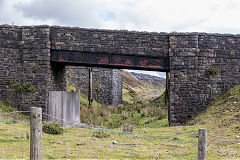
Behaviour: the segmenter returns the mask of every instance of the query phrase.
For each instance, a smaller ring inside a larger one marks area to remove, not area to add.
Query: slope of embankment
[[[211,103],[207,110],[202,113],[196,118],[188,123],[190,125],[199,125],[204,126],[209,129],[219,134],[227,134],[231,135],[240,134],[240,85],[238,85],[232,88],[224,94],[220,95],[215,101]]]

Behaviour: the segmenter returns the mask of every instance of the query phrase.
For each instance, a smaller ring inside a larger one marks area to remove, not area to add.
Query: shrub
[[[142,110],[141,116],[144,117],[158,117],[160,119],[164,118],[164,116],[165,118],[167,114],[166,111],[167,113],[166,109],[160,107],[156,107],[152,106],[151,107],[147,107]]]
[[[180,82],[182,81],[184,77],[182,76],[184,75],[178,75],[178,78]]]
[[[34,92],[32,93],[36,92],[36,87],[32,86],[28,88],[29,93],[30,92]]]
[[[127,112],[126,111],[122,111],[122,113],[121,114],[123,119],[127,119],[129,116]]]
[[[63,129],[57,124],[53,123],[44,123],[43,126],[43,132],[49,134],[56,134],[54,135],[62,134],[63,133]]]
[[[132,89],[128,88],[129,92],[128,92],[131,97],[135,97],[137,95],[136,91],[135,91]]]
[[[39,66],[37,65],[36,64],[33,68],[34,71],[38,71],[39,70]]]
[[[17,80],[15,81],[12,76],[10,76],[9,83],[12,88],[14,88],[23,94],[28,91],[29,92],[36,92],[36,87],[30,85],[30,83],[28,82],[21,83],[18,81]]]
[[[212,66],[208,68],[207,71],[209,75],[213,75],[213,76],[218,74],[219,73],[219,69],[216,67]]]
[[[92,136],[98,138],[107,138],[111,135],[107,133],[101,130],[102,131],[98,131],[94,132]]]

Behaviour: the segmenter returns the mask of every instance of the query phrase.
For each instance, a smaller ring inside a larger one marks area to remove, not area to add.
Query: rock
[[[112,144],[118,144],[118,143],[115,139],[114,141],[113,139]]]
[[[97,138],[90,138],[92,139],[90,140],[99,141],[99,139]]]

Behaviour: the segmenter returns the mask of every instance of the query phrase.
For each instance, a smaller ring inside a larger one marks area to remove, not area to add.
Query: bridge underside
[[[55,62],[64,64],[69,65],[89,66],[92,67],[112,68],[121,69],[132,69],[147,70],[156,71],[167,72],[170,70],[169,67],[169,58],[147,57],[147,56],[125,55],[106,53],[95,53],[89,52],[75,51],[53,50],[51,50],[51,59],[50,57],[51,62]]]

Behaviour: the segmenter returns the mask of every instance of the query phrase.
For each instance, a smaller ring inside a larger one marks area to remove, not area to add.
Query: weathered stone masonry
[[[93,68],[93,75],[92,73],[93,79],[93,96],[96,101],[102,104],[113,105],[121,104],[122,102],[122,81],[121,70],[104,68]],[[89,69],[85,67],[80,67],[70,66],[72,67],[67,67],[67,74],[69,78],[67,78],[69,82],[69,83],[73,83],[73,84],[80,92],[85,94],[86,95],[90,94],[89,93]]]
[[[240,35],[207,34],[205,33],[171,33],[169,38],[170,42],[170,81],[170,117],[172,125],[185,124],[187,120],[192,119],[204,110],[210,102],[222,93],[226,92],[229,88],[237,84],[240,84]],[[219,69],[219,73],[216,75],[209,75],[208,71],[211,66]]]
[[[50,28],[42,26],[43,27],[22,27],[0,26],[0,57],[1,61],[0,66],[0,74],[1,78],[0,83],[0,96],[2,100],[11,102],[15,106],[16,106],[20,109],[28,109],[28,107],[33,106],[41,107],[45,109],[47,105],[48,94],[47,94],[49,90],[55,88],[50,85],[51,78],[50,63],[50,42],[49,38]],[[11,87],[9,81],[11,76],[13,77],[14,81],[18,81],[22,83],[29,82],[33,86],[37,87],[37,91],[35,93],[27,92],[23,94]],[[38,66],[38,70],[34,72],[34,66]],[[54,83],[51,84],[55,85]]]
[[[54,63],[50,62],[51,50],[80,51],[95,53],[112,53],[122,55],[128,55],[152,57],[156,57],[170,60],[170,99],[169,116],[171,125],[185,124],[187,120],[196,116],[207,107],[211,100],[231,87],[240,83],[240,35],[234,35],[197,33],[156,33],[140,32],[118,31],[87,29],[63,27],[38,26],[34,27],[0,26],[0,56],[1,60],[0,67],[0,98],[5,101],[9,101],[21,109],[31,106],[42,107],[46,112],[48,101],[48,92],[56,90],[65,90],[65,64],[61,63]],[[9,81],[11,74],[15,81],[28,82],[37,88],[37,92],[31,92],[21,93],[10,86]],[[212,66],[219,68],[219,73],[214,76],[208,74],[208,69]]]

